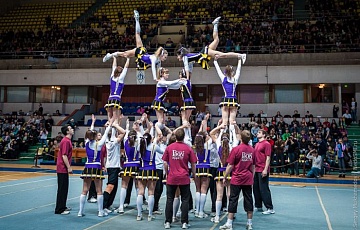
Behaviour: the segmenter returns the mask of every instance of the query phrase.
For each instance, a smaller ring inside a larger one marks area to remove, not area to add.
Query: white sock
[[[99,212],[103,212],[103,195],[97,195],[97,199],[98,209]]]
[[[218,23],[216,23],[215,25],[214,23],[213,30],[214,32],[218,32]]]
[[[222,201],[216,201],[216,216],[220,216],[221,209],[222,205]]]
[[[200,199],[200,209],[199,207],[200,211],[199,209],[199,214],[204,212],[204,208],[206,200],[206,194],[201,194]]]
[[[141,216],[142,214],[143,197],[143,195],[138,195],[137,198],[137,206],[138,216]]]
[[[248,225],[252,225],[252,219],[248,219],[247,222]]]
[[[155,203],[154,199],[154,195],[149,195],[148,198],[148,206],[149,214],[147,215],[152,216],[154,204]]]
[[[179,209],[180,203],[180,199],[178,198],[174,198],[173,205],[173,217],[176,217],[177,212]]]
[[[124,202],[126,197],[126,193],[127,189],[125,188],[121,188],[120,195],[120,202],[119,206],[120,210],[122,208],[123,210],[124,206]]]
[[[196,212],[199,213],[200,205],[200,192],[196,192],[195,199],[196,204],[195,202],[195,204]]]
[[[82,214],[83,214],[84,210],[84,206],[86,201],[86,195],[81,194],[80,197],[80,204],[79,213]]]
[[[228,218],[226,224],[230,226],[232,226],[233,222],[233,220],[229,219]]]
[[[140,25],[139,20],[135,19],[136,23],[135,27],[135,31],[136,33],[140,33],[141,32],[141,28]]]

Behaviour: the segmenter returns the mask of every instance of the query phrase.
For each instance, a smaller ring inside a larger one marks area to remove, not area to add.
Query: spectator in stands
[[[39,137],[40,145],[41,143],[42,147],[46,146],[47,148],[48,146],[47,140],[48,132],[44,127],[40,132]]]
[[[128,58],[135,57],[136,55],[137,70],[144,70],[151,65],[153,80],[157,80],[157,72],[161,64],[161,61],[165,61],[167,59],[168,53],[163,47],[159,47],[155,53],[156,54],[150,55],[148,54],[146,49],[143,44],[140,34],[141,30],[139,20],[139,15],[138,11],[134,10],[134,16],[136,24],[135,30],[136,48],[122,52],[108,53],[103,59],[104,63],[108,60],[113,57],[118,57],[120,56]]]
[[[62,132],[58,132],[58,134],[55,138],[55,139],[59,144],[63,138],[63,136]]]
[[[124,80],[126,76],[129,65],[130,58],[127,58],[124,68],[117,66],[117,62],[116,57],[113,57],[112,72],[110,78],[110,94],[108,98],[107,104],[103,107],[107,110],[108,120],[109,122],[112,117],[114,117],[114,124],[118,124],[118,120],[120,116],[122,107],[121,106],[121,97],[124,87]]]
[[[144,107],[140,106],[137,110],[136,113],[140,115],[142,115],[145,111]]]
[[[343,139],[341,138],[340,137],[336,146],[335,150],[337,154],[338,159],[339,171],[339,177],[341,177],[345,178],[346,172],[345,158],[347,153],[346,146],[343,142]]]
[[[61,116],[61,114],[58,109],[57,111],[56,109],[56,113],[55,111],[54,116]]]
[[[43,115],[43,107],[41,103],[39,105],[38,111],[38,115]]]
[[[357,103],[355,99],[356,98],[352,98],[351,105],[351,110],[352,122],[356,123],[357,121]]]
[[[352,117],[350,113],[349,114],[349,110],[346,110],[342,117],[345,119],[345,124],[346,126],[350,126],[352,122]]]
[[[342,114],[346,113],[347,109],[349,112],[350,109],[349,104],[344,100],[342,100]]]
[[[312,160],[312,165],[311,170],[307,173],[307,177],[312,178],[310,177],[314,177],[319,178],[320,176],[321,166],[322,162],[322,158],[318,155],[318,151],[315,149],[311,149],[313,150],[310,150],[306,157],[308,158],[306,159]]]
[[[294,110],[294,113],[292,117],[299,118],[300,118],[300,115],[297,110]]]
[[[165,44],[165,48],[169,48],[170,49],[174,48],[174,43],[171,39],[170,37],[169,37],[166,42]]]
[[[171,119],[171,118],[169,115],[168,119],[165,124],[166,124],[167,127],[171,128],[175,128],[175,121]]]
[[[45,127],[48,132],[51,132],[52,128],[53,124],[54,126],[54,121],[51,115],[48,114],[47,118],[45,122]]]
[[[338,115],[339,107],[335,105],[333,105],[333,118],[338,118]]]

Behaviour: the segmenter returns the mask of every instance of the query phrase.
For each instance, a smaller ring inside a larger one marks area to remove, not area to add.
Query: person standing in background
[[[257,211],[262,211],[262,202],[268,210],[261,212],[266,215],[271,214],[275,214],[272,203],[271,192],[269,188],[269,178],[271,155],[271,147],[270,143],[266,140],[267,132],[261,129],[257,133],[257,137],[259,142],[255,145],[255,170],[253,191],[254,195],[255,202],[255,206],[257,209]]]
[[[70,208],[66,207],[66,203],[67,199],[69,182],[69,174],[72,174],[71,161],[72,163],[72,144],[71,139],[74,133],[74,129],[69,125],[66,125],[61,128],[62,133],[65,137],[61,141],[59,147],[59,153],[58,153],[56,169],[57,175],[57,181],[58,185],[56,205],[55,210],[55,214],[60,214],[65,215],[70,214]]]
[[[352,122],[355,123],[356,123],[357,119],[357,103],[355,99],[356,98],[352,98],[351,106],[351,110]]]

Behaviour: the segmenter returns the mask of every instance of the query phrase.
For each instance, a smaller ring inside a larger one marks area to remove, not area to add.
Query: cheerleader
[[[124,151],[125,161],[123,167],[125,168],[119,174],[122,179],[122,184],[120,194],[120,204],[117,210],[118,214],[124,214],[124,202],[126,197],[127,187],[128,189],[130,179],[136,177],[138,170],[140,166],[140,160],[139,155],[137,149],[137,145],[138,141],[137,139],[141,137],[141,129],[139,129],[139,125],[140,121],[136,121],[133,125],[133,129],[129,131],[129,120],[127,120],[126,128],[126,132],[124,138]]]
[[[104,192],[103,191],[104,201],[103,207],[105,212],[110,213],[112,212],[111,207],[115,198],[118,186],[118,175],[120,172],[120,144],[126,132],[124,129],[117,124],[113,124],[113,127],[109,133],[105,143],[107,155],[105,159],[105,169],[108,175],[108,182]],[[118,135],[116,135],[117,133],[118,131]]]
[[[157,127],[161,130],[165,127],[164,122],[165,118],[164,117],[165,114],[163,113],[167,111],[164,106],[163,102],[166,97],[166,96],[169,91],[169,89],[179,89],[182,85],[186,84],[186,81],[182,79],[175,80],[171,81],[167,81],[167,80],[169,76],[169,70],[164,68],[160,68],[158,71],[158,75],[157,79],[158,81],[156,87],[156,94],[155,98],[152,103],[151,108],[155,110],[157,119],[157,124],[156,122],[155,127]],[[158,133],[159,136],[162,133]]]
[[[182,69],[179,73],[179,78],[182,79],[186,79],[186,84],[182,85],[180,88],[181,94],[183,101],[183,106],[181,106],[180,111],[181,109],[181,114],[182,124],[188,125],[186,124],[190,125],[189,121],[192,111],[197,108],[196,107],[191,93],[192,89],[192,87],[190,79],[191,75],[187,76],[186,73],[185,69]],[[188,141],[192,142],[191,137],[191,128],[189,127],[185,127],[184,129],[185,133],[185,136],[189,138],[184,140],[185,142],[189,142]]]
[[[240,56],[238,59],[238,65],[235,73],[233,69],[233,66],[227,65],[223,74],[219,66],[217,61],[218,57],[215,57],[214,64],[216,68],[218,75],[221,80],[225,95],[222,97],[222,101],[219,105],[222,111],[222,122],[226,125],[230,124],[230,130],[234,130],[234,126],[232,124],[234,123],[239,105],[237,101],[236,92],[236,87],[240,76],[241,66],[241,61],[244,58]],[[230,135],[231,141],[235,138]]]
[[[222,203],[224,191],[225,186],[223,182],[224,178],[224,173],[226,169],[227,163],[227,159],[233,147],[239,143],[236,140],[234,145],[230,145],[230,136],[228,132],[224,132],[227,126],[223,123],[218,126],[210,132],[210,136],[215,143],[220,161],[219,160],[220,166],[217,171],[216,175],[214,179],[216,182],[216,189],[217,193],[215,207],[216,212],[215,217],[211,218],[211,221],[215,223],[219,223],[220,219],[220,212],[222,207]],[[228,201],[230,194],[230,183],[226,183],[226,195]],[[224,179],[229,182],[231,178],[230,174]],[[236,135],[235,133],[232,135]],[[219,133],[219,135],[216,134]]]
[[[216,49],[219,43],[218,28],[218,24],[220,20],[221,17],[218,17],[212,22],[213,26],[213,38],[214,40],[200,52],[198,53],[189,53],[189,50],[183,47],[178,50],[177,52],[177,56],[179,61],[183,61],[185,69],[187,76],[191,75],[190,74],[188,64],[191,63],[195,62],[201,65],[202,68],[207,70],[211,68],[210,67],[208,63],[212,57],[218,56],[218,58],[225,58],[238,57],[242,56],[245,57],[242,62],[245,62],[246,57],[244,54],[240,54],[232,52],[222,53],[224,52],[216,51]]]
[[[94,181],[97,193],[98,209],[98,216],[101,217],[108,215],[104,212],[103,207],[102,182],[105,177],[102,170],[101,161],[100,163],[101,149],[105,142],[106,138],[109,132],[114,121],[114,117],[110,119],[109,124],[106,129],[105,132],[100,141],[96,141],[97,132],[93,130],[88,130],[85,135],[85,145],[87,157],[87,162],[85,163],[85,167],[80,177],[83,179],[83,188],[82,192],[80,196],[80,208],[78,214],[79,218],[80,217],[84,216],[84,207],[86,199],[86,194],[88,193],[92,180]]]
[[[151,55],[147,53],[147,51],[142,42],[140,34],[141,31],[139,19],[139,14],[137,10],[134,10],[134,16],[136,24],[135,26],[135,30],[136,48],[123,52],[107,53],[103,59],[103,63],[113,57],[119,57],[119,56],[128,58],[135,57],[136,59],[135,61],[137,66],[137,70],[145,70],[151,66],[153,78],[155,81],[157,78],[157,69],[161,67],[161,61],[165,61],[167,59],[168,53],[164,48],[160,46],[155,53]]]
[[[194,141],[195,147],[195,152],[197,157],[196,170],[196,175],[195,179],[196,191],[195,204],[196,208],[195,217],[201,218],[205,218],[208,216],[204,212],[204,208],[206,200],[206,196],[209,185],[211,175],[210,170],[210,153],[212,144],[212,140],[208,135],[206,131],[206,125],[207,121],[203,120],[201,125],[200,130],[196,136]]]
[[[113,123],[117,123],[118,121],[119,115],[120,117],[122,107],[121,106],[121,96],[123,91],[124,85],[124,80],[127,73],[128,68],[130,59],[128,57],[124,67],[124,68],[117,66],[117,62],[116,57],[113,57],[113,61],[112,72],[110,78],[110,94],[107,103],[104,107],[107,111],[108,117],[108,121],[113,115],[115,118],[115,122]]]
[[[139,149],[141,166],[140,166],[138,175],[136,176],[137,180],[138,187],[137,206],[138,213],[137,218],[138,221],[142,220],[142,213],[143,197],[145,192],[145,188],[148,187],[148,208],[149,212],[148,217],[148,221],[152,221],[153,217],[152,212],[153,214],[154,200],[154,194],[156,183],[159,178],[156,171],[155,156],[158,151],[163,155],[164,150],[157,145],[157,139],[154,144],[152,141],[152,137],[149,133],[145,133],[143,137],[140,138],[140,142]]]

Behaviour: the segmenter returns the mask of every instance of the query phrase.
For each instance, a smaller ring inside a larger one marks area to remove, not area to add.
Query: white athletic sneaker
[[[106,214],[112,213],[112,210],[105,208],[104,207],[104,212],[108,213]]]
[[[124,213],[124,209],[119,207],[116,211],[117,213],[122,214]]]
[[[148,221],[151,221],[156,218],[153,216],[148,216]]]
[[[176,217],[172,217],[172,223],[178,222],[180,220]]]
[[[261,208],[254,208],[254,212],[263,212],[263,209]]]
[[[122,206],[125,208],[126,208],[130,205],[126,203]]]
[[[187,223],[183,223],[182,225],[182,229],[188,229],[189,227]]]
[[[77,216],[80,217],[82,217],[86,215],[84,214],[79,212]]]
[[[217,224],[218,222],[219,224],[220,218],[219,216],[214,216],[216,217],[211,218],[211,222],[213,222]]]
[[[228,225],[226,222],[225,224],[219,227],[219,229],[233,230],[233,229],[232,225]]]
[[[59,214],[63,215],[66,215],[70,214],[70,211],[65,210],[61,213]]]
[[[143,219],[142,216],[137,216],[136,220],[139,221],[141,221]]]
[[[136,10],[134,10],[134,18],[137,20],[139,20],[139,12]]]
[[[170,223],[168,222],[167,221],[164,225],[165,230],[166,229],[170,229],[171,227]]]
[[[221,17],[217,17],[212,23],[213,25],[218,24],[220,19],[221,19]]]
[[[199,213],[198,218],[206,218],[209,216],[207,214],[203,213]]]
[[[262,212],[262,214],[267,215],[271,214],[275,214],[275,211],[272,209],[267,209],[266,211]]]
[[[247,224],[246,226],[246,230],[252,230],[253,228],[252,229],[252,224]]]
[[[112,55],[109,53],[108,53],[104,56],[103,61],[103,62],[107,62],[108,60],[112,58]]]
[[[109,215],[107,213],[103,211],[101,213],[99,210],[98,215],[98,217],[103,217]]]

